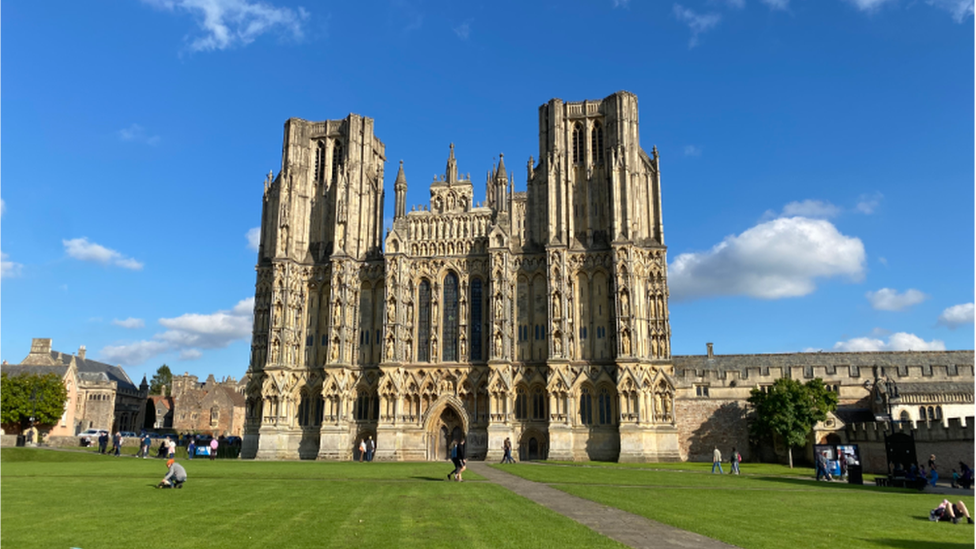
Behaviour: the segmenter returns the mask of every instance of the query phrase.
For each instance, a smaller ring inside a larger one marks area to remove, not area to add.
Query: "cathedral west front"
[[[476,203],[472,178],[459,172],[454,145],[450,145],[444,174],[431,182],[429,204],[415,206],[406,204],[408,180],[401,161],[394,182],[395,221],[383,235],[385,146],[375,135],[373,119],[352,114],[341,120],[314,122],[292,118],[285,123],[281,171],[265,181],[243,449],[243,458],[348,460],[355,456],[360,438],[374,437],[378,460],[444,460],[450,440],[466,437],[470,457],[500,460],[503,441],[509,438],[521,459],[671,461],[680,459],[668,312],[667,265],[663,230],[659,160],[656,149],[649,154],[640,147],[637,97],[620,91],[601,100],[570,102],[554,99],[539,107],[539,157],[527,160],[525,192],[514,192],[515,173],[502,156],[485,177],[485,201]]]

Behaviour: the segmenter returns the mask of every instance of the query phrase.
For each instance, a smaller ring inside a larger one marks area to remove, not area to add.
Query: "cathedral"
[[[318,122],[292,118],[285,123],[281,171],[265,179],[242,458],[348,460],[356,457],[359,440],[372,436],[378,460],[444,460],[450,441],[466,437],[469,457],[500,460],[506,437],[522,459],[645,461],[680,460],[668,308],[667,265],[663,230],[659,160],[656,148],[649,155],[640,147],[637,97],[622,91],[600,100],[572,102],[553,99],[539,108],[539,158],[526,162],[526,192],[517,192],[503,155],[486,175],[484,202],[475,202],[472,178],[461,173],[452,143],[443,175],[431,182],[429,204],[407,207],[407,176],[401,160],[394,182],[395,217],[391,228],[383,235],[385,146],[374,133],[374,120],[358,115]]]

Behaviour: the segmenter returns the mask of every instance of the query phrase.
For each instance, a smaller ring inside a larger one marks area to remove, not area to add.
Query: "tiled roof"
[[[56,366],[30,365],[14,364],[16,365],[5,364],[0,367],[0,371],[11,377],[25,374],[30,375],[36,374],[43,375],[50,373],[54,373],[63,378],[68,370],[68,366]]]

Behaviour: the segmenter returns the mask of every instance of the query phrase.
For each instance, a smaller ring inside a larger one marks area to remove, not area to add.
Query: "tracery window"
[[[316,146],[314,172],[314,177],[316,182],[321,182],[324,176],[325,162],[325,156],[326,150],[324,141],[318,141]]]
[[[532,391],[532,405],[533,409],[532,418],[538,420],[545,419],[546,412],[545,399],[545,395],[542,389],[537,387]]]
[[[458,361],[458,326],[459,322],[458,313],[459,300],[458,299],[458,276],[452,272],[445,277],[443,295],[443,361],[454,362]]]
[[[594,163],[603,163],[604,158],[603,145],[603,132],[602,125],[597,121],[591,131],[591,149],[593,156]]]
[[[341,170],[344,164],[342,143],[339,140],[334,141],[332,161],[332,179],[333,183],[337,181],[339,173]]]
[[[483,293],[482,282],[480,278],[475,278],[471,280],[470,301],[470,361],[482,360],[482,305]]]
[[[517,420],[524,420],[528,418],[527,399],[526,391],[524,387],[519,387],[516,391],[515,414]]]
[[[581,123],[577,122],[574,126],[572,139],[573,153],[573,163],[576,164],[582,162],[583,132],[583,128]]]
[[[361,421],[369,419],[370,407],[370,396],[368,392],[364,390],[359,390],[357,397],[355,413],[355,419]]]
[[[419,362],[429,362],[430,358],[430,340],[431,290],[429,281],[423,280],[419,287],[418,298],[419,306],[417,356]]]
[[[580,420],[582,424],[587,425],[592,424],[592,397],[589,388],[583,387],[580,391],[579,408]]]
[[[599,423],[602,425],[607,425],[612,424],[613,420],[612,409],[612,402],[610,392],[606,387],[602,387],[599,394],[599,400],[598,404],[599,410]]]

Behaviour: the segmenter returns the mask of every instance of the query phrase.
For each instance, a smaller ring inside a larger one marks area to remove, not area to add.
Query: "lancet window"
[[[584,387],[580,389],[579,408],[580,420],[582,424],[587,425],[592,424],[592,396],[588,387]]]
[[[572,139],[573,163],[577,164],[581,162],[583,157],[582,151],[583,145],[583,128],[581,123],[577,122],[574,126]]]
[[[598,403],[599,413],[599,423],[603,425],[613,424],[612,403],[610,391],[606,387],[602,387],[599,393]]]
[[[603,163],[604,159],[603,146],[603,132],[602,125],[597,120],[594,125],[591,131],[591,149],[594,163]]]
[[[418,295],[419,310],[418,327],[418,342],[417,359],[421,362],[430,362],[430,332],[431,310],[431,288],[428,280],[423,280],[419,286]]]
[[[326,151],[325,141],[318,141],[316,146],[314,170],[314,177],[316,182],[321,182],[323,178],[324,174],[326,159],[325,157]]]
[[[459,326],[458,309],[459,305],[458,288],[458,276],[452,272],[445,276],[443,294],[444,303],[443,314],[443,361],[454,362],[458,361],[458,334]]]
[[[482,280],[479,278],[473,278],[471,282],[470,297],[470,361],[482,360],[482,322],[482,305],[483,293]]]
[[[332,181],[335,182],[338,178],[339,173],[342,169],[344,163],[343,152],[343,147],[340,141],[336,140],[333,147],[332,162]]]
[[[515,413],[516,419],[521,420],[528,419],[528,407],[526,391],[524,387],[519,387],[516,391]]]

